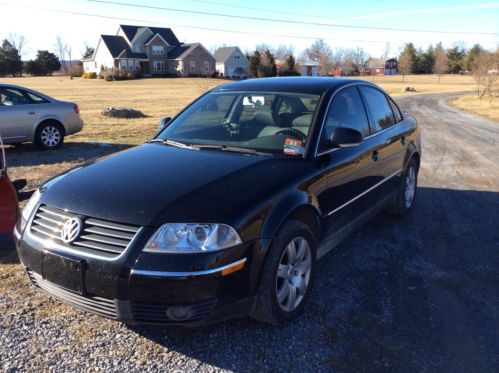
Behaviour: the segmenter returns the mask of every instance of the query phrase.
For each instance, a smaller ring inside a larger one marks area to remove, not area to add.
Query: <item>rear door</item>
[[[378,166],[380,175],[384,181],[382,185],[378,188],[378,198],[382,198],[391,191],[398,185],[398,177],[402,171],[406,146],[404,133],[401,127],[402,117],[395,104],[382,92],[374,87],[366,86],[361,86],[359,89],[361,93],[368,113],[372,135],[365,141],[373,141],[376,145],[373,157],[377,159]],[[393,111],[392,107],[397,108],[397,112]]]
[[[36,111],[32,102],[29,96],[23,91],[12,87],[4,86],[0,86],[0,133],[6,142],[11,142],[17,140],[27,139],[32,137],[32,129],[36,119]]]

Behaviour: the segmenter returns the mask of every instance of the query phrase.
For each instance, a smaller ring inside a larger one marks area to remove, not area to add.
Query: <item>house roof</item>
[[[232,47],[223,47],[219,48],[216,50],[214,55],[216,62],[221,63],[219,62],[224,62],[231,56],[233,52],[239,49],[236,45]]]
[[[198,43],[193,43],[191,44],[182,44],[171,51],[168,55],[168,59],[172,59],[181,60],[183,59],[199,46],[202,44]]]
[[[129,49],[127,49],[123,51],[122,52],[119,56],[119,58],[142,59],[148,59],[148,56],[144,53],[139,53],[133,52]]]
[[[141,29],[147,28],[151,30],[153,34],[150,39],[149,39],[143,43],[145,44],[152,38],[157,34],[160,34],[163,39],[170,45],[179,45],[180,43],[176,36],[170,28],[164,28],[154,27],[140,26],[124,25],[120,25],[120,26],[129,42],[131,42],[135,36],[138,30]]]
[[[110,35],[101,35],[101,37],[106,46],[111,54],[113,58],[117,58],[123,51],[127,51],[129,50],[129,46],[125,39],[124,38],[120,36]]]
[[[383,58],[370,58],[367,62],[367,67],[370,68],[384,68],[387,60]]]
[[[322,65],[318,62],[310,60],[300,64],[300,66],[305,66],[309,67],[307,66],[314,67],[319,67]]]

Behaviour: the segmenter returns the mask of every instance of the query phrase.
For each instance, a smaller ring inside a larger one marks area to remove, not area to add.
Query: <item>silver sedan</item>
[[[12,85],[0,84],[0,132],[5,143],[9,144],[34,141],[37,146],[44,149],[54,149],[61,146],[66,135],[70,135],[81,131],[83,127],[83,121],[80,117],[78,104],[60,101],[30,89]]]

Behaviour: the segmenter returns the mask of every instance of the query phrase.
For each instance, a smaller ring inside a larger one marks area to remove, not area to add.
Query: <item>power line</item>
[[[190,0],[194,2],[217,5],[239,9],[252,10],[260,11],[265,12],[277,12],[281,14],[287,14],[287,15],[311,17],[315,18],[326,19],[330,19],[330,17],[323,16],[314,14],[300,13],[296,12],[292,12],[281,10],[265,8],[262,8],[246,6],[230,4],[225,3],[216,1],[200,0]]]
[[[290,24],[297,24],[319,26],[339,28],[358,29],[405,32],[424,33],[460,34],[475,35],[490,35],[494,36],[499,35],[499,33],[473,32],[474,31],[454,31],[434,30],[412,29],[366,26],[359,26],[339,24],[326,23],[291,20],[280,19],[237,15],[222,13],[211,12],[173,8],[155,6],[120,2],[101,0],[86,0],[91,2],[132,7],[147,9],[161,10],[165,11],[205,15],[223,17],[239,19],[243,19],[274,22]]]
[[[386,41],[376,40],[345,39],[324,38],[317,36],[305,36],[281,34],[270,34],[246,31],[218,28],[169,23],[169,26],[181,27],[195,29],[229,33],[234,34],[240,34],[261,36],[272,37],[289,38],[307,40],[314,40],[321,39],[325,41],[340,41],[366,43],[386,43]],[[116,20],[121,21],[127,21],[145,24],[153,24],[164,25],[164,23],[141,19],[131,18],[126,18],[96,14],[82,12],[62,10],[60,9],[46,8],[31,6],[27,6],[15,4],[10,4],[0,3],[0,5],[28,9],[58,13],[91,17]]]

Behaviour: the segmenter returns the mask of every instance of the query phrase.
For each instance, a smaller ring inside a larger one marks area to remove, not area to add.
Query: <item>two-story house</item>
[[[102,35],[93,54],[82,59],[84,72],[93,72],[100,74],[101,70],[110,68],[147,75],[163,75],[196,76],[212,74],[215,70],[215,59],[203,45],[199,43],[185,44],[180,42],[170,28],[164,28],[141,26],[120,25],[116,35]]]

